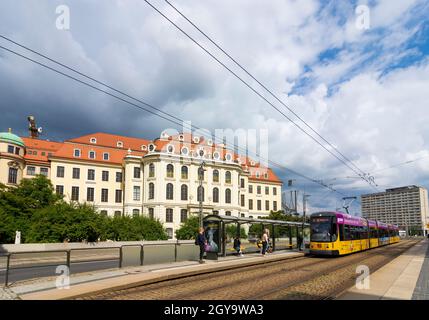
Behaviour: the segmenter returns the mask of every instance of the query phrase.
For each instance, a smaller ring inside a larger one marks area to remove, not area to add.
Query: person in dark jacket
[[[237,255],[241,256],[243,255],[241,249],[241,242],[239,237],[237,235],[234,240],[233,247],[237,252]]]
[[[200,227],[199,230],[199,232],[197,236],[197,242],[200,248],[199,264],[200,263],[204,263],[203,258],[203,257],[205,250],[205,245],[207,245],[207,240],[204,234],[204,228]]]

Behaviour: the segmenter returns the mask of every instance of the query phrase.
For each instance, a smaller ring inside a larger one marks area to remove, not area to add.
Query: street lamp
[[[202,186],[204,171],[207,171],[203,168],[205,167],[205,163],[203,160],[200,165],[198,170],[199,186],[198,190],[199,204],[199,223],[200,227],[203,227],[203,197]]]

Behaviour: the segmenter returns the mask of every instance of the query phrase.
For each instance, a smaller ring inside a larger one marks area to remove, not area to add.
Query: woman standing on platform
[[[203,258],[203,256],[205,251],[205,247],[207,244],[207,240],[204,234],[204,228],[200,227],[199,230],[199,232],[197,238],[197,242],[199,246],[200,250],[199,261],[199,263],[204,263]]]
[[[262,237],[262,254],[264,257],[267,250],[268,246],[268,236],[267,229],[264,229]]]

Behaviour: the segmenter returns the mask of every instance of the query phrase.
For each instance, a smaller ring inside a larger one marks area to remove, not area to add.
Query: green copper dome
[[[11,133],[12,132],[1,132],[0,135],[0,142],[3,142],[10,143],[18,145],[22,147],[25,147],[25,145],[22,139],[16,135]]]

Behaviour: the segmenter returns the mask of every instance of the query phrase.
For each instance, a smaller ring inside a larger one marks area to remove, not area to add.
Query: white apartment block
[[[428,231],[429,218],[428,201],[428,194],[427,189],[416,186],[408,186],[404,187],[388,189],[384,192],[364,195],[361,196],[362,208],[362,216],[369,219],[376,219],[388,223],[398,225],[401,229],[406,230],[410,228],[421,230],[422,234],[427,235]]]
[[[19,137],[9,132],[0,133],[0,182],[10,186],[16,185],[24,178],[30,178],[41,173],[50,179],[57,193],[63,194],[65,200],[93,204],[101,214],[112,216],[117,215],[145,215],[160,220],[165,226],[170,238],[174,238],[174,232],[188,216],[199,212],[199,200],[202,199],[204,214],[216,214],[258,218],[266,216],[272,211],[281,210],[281,194],[282,182],[270,168],[265,168],[249,158],[236,154],[222,145],[214,144],[210,139],[184,134],[169,136],[163,132],[160,138],[153,140],[139,139],[103,133],[96,133],[60,142],[53,142],[36,138]],[[199,177],[199,170],[201,162],[205,163],[203,174]]]

